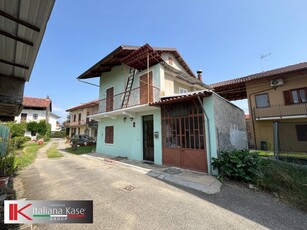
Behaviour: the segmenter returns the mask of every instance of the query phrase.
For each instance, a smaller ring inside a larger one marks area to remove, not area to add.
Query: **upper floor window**
[[[259,108],[265,108],[270,106],[269,101],[269,97],[267,93],[263,94],[257,95],[255,97],[256,103],[256,107]]]
[[[173,65],[173,60],[171,56],[168,56],[168,63],[169,65]]]
[[[183,94],[188,92],[188,90],[184,88],[179,88],[179,94]]]
[[[25,113],[21,113],[21,122],[26,122],[27,120],[27,114]]]
[[[37,120],[38,118],[38,114],[33,114],[33,120]]]
[[[76,120],[76,114],[74,114],[73,117],[73,122],[77,121]]]
[[[284,96],[286,106],[287,105],[293,104],[306,103],[307,101],[307,88],[301,88],[299,89],[294,89],[286,91],[284,91]]]
[[[81,121],[81,113],[79,113],[78,121]]]

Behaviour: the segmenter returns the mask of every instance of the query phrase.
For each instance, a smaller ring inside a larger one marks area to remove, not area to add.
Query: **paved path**
[[[63,158],[50,159],[46,158],[44,151],[41,151],[36,161],[17,175],[23,183],[26,199],[81,199],[94,201],[94,224],[86,225],[82,224],[76,225],[38,225],[39,229],[245,229],[304,229],[307,225],[307,214],[291,208],[268,195],[235,186],[223,185],[222,190],[219,194],[211,195],[205,195],[175,187],[141,173],[107,162],[103,162],[66,153]],[[123,189],[132,184],[136,189],[129,192]],[[59,147],[64,148],[64,144],[62,141]]]

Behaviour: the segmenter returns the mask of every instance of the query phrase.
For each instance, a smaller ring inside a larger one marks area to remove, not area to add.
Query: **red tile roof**
[[[302,71],[306,71],[307,69],[307,62],[303,62],[305,63],[301,63],[284,67],[279,68],[272,70],[254,74],[243,77],[225,81],[209,85],[209,86],[213,88],[216,93],[217,93],[228,100],[233,100],[246,99],[247,97],[246,86],[246,82],[249,82],[254,81],[260,79],[273,79],[282,75],[289,74]]]
[[[31,107],[42,108],[46,108],[51,106],[51,99],[45,98],[39,98],[27,97],[23,97],[23,100],[22,105],[25,107]]]
[[[225,81],[216,83],[209,85],[213,88],[216,88],[228,85],[231,85],[246,82],[251,81],[257,79],[269,77],[276,75],[288,73],[300,70],[307,69],[307,62],[303,62],[303,63],[296,64],[283,67],[267,71],[254,74],[243,77]]]
[[[71,111],[80,109],[94,106],[99,104],[99,100],[97,99],[86,103],[81,104],[81,105],[70,108],[66,110],[66,112],[70,112]]]
[[[168,52],[174,55],[177,60],[189,75],[196,78],[193,72],[177,50],[174,48],[165,48],[151,47],[148,43],[143,46],[133,46],[121,45],[94,65],[78,77],[76,79],[84,79],[98,77],[104,72],[109,72],[114,66],[118,66],[125,62],[132,62],[133,60],[130,54],[139,54],[149,50],[151,51],[147,54],[150,54],[150,66],[163,60],[160,56],[163,52]],[[143,69],[147,69],[147,59],[144,58]],[[138,68],[142,68],[137,65],[135,61],[133,67]],[[134,57],[134,62],[137,58],[139,57]],[[139,51],[140,52],[134,52]],[[140,64],[143,62],[139,63]]]

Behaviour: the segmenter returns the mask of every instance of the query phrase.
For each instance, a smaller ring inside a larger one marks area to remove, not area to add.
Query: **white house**
[[[22,101],[23,108],[20,115],[14,118],[17,123],[24,122],[29,122],[34,121],[38,122],[41,120],[46,120],[50,125],[51,123],[51,131],[58,131],[57,124],[57,120],[61,117],[57,115],[52,113],[52,101],[49,97],[45,98],[44,98],[23,97],[23,103]],[[32,136],[30,132],[26,132],[27,137],[28,136]]]

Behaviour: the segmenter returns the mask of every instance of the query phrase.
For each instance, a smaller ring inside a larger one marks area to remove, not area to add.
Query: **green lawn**
[[[77,147],[77,150],[75,151],[73,151],[71,147],[69,148],[67,148],[64,150],[70,153],[78,155],[90,153],[93,151],[95,151],[96,147],[95,145],[91,146],[81,146]]]
[[[262,178],[259,178],[258,183],[259,186],[264,189],[273,192],[282,200],[288,203],[290,203],[306,211],[307,211],[307,167],[302,166],[298,165],[289,164],[285,162],[268,159],[264,159],[261,164],[260,168],[263,174]]]
[[[33,162],[36,159],[39,149],[46,145],[45,144],[41,145],[36,144],[38,143],[31,143],[33,142],[24,144],[22,149],[16,152],[15,162],[18,169],[21,169],[27,166]]]
[[[280,156],[296,158],[307,159],[307,153],[299,152],[283,152],[278,155]],[[274,152],[270,151],[256,150],[252,150],[249,152],[258,152],[259,154],[259,156],[269,157],[270,156],[274,156]]]
[[[63,157],[63,153],[62,155],[58,150],[58,145],[60,144],[56,143],[53,143],[50,148],[46,151],[47,156],[49,157],[47,158],[56,158]]]

